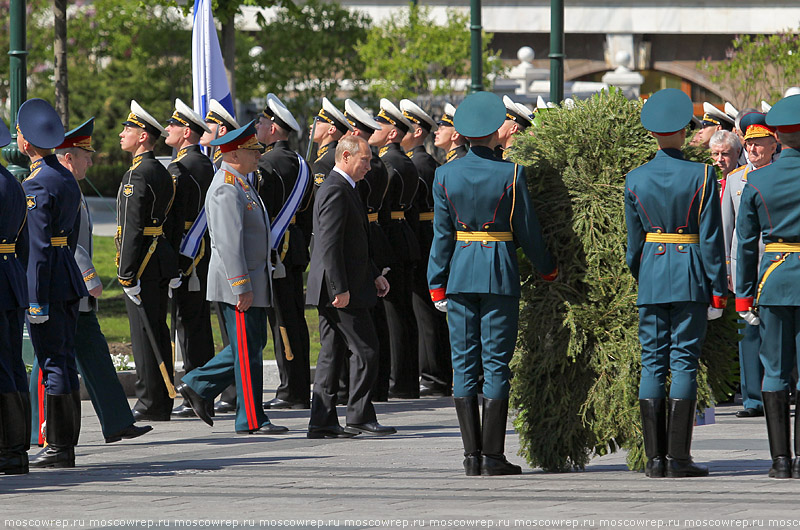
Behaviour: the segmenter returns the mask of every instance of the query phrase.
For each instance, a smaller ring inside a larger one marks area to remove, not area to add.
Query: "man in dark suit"
[[[378,296],[386,296],[390,286],[370,259],[367,216],[355,186],[370,169],[371,153],[366,140],[348,135],[338,143],[335,153],[336,165],[317,191],[313,213],[313,223],[315,238],[308,281],[306,302],[318,306],[321,349],[317,363],[308,438],[330,438],[351,437],[360,433],[387,435],[396,432],[395,428],[379,425],[371,399],[373,386],[377,373],[378,340],[370,314]],[[345,429],[339,425],[335,407],[340,359],[343,350],[334,346],[337,337],[345,343],[350,352],[350,386]]]

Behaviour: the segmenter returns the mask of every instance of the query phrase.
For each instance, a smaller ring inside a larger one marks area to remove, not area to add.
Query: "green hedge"
[[[658,146],[639,123],[641,101],[629,101],[614,89],[578,103],[573,110],[557,109],[542,113],[532,135],[521,135],[511,150],[511,158],[527,166],[531,193],[549,247],[558,262],[560,277],[554,284],[542,281],[524,258],[521,264],[523,283],[518,347],[513,361],[512,406],[519,410],[514,423],[520,435],[521,453],[531,466],[555,472],[584,468],[592,456],[627,449],[630,469],[643,469],[644,460],[637,390],[641,366],[638,336],[637,286],[625,263],[626,233],[623,198],[625,173],[651,159]],[[735,313],[730,309],[723,318],[710,323],[698,377],[700,405],[704,406],[731,393],[739,374],[736,359],[737,326]]]

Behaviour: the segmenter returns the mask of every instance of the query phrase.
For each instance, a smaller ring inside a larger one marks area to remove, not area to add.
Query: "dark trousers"
[[[286,267],[286,277],[273,280],[273,296],[280,310],[282,320],[277,327],[275,313],[270,318],[270,327],[279,334],[273,337],[275,344],[284,337],[279,327],[283,327],[289,344],[283,344],[283,355],[276,350],[276,361],[280,378],[280,384],[276,392],[277,398],[296,403],[308,403],[310,396],[310,350],[309,335],[304,313],[303,270],[298,267]]]
[[[420,262],[414,272],[414,282],[412,296],[413,309],[418,329],[420,384],[433,389],[449,392],[452,386],[452,365],[448,327],[446,314],[437,310],[431,300],[426,277],[426,264]]]
[[[0,312],[0,393],[27,392],[27,375],[25,365],[22,359],[22,342],[24,319],[24,309],[18,308]]]
[[[764,368],[764,375],[762,385],[762,392],[778,392],[790,389],[794,367],[800,363],[800,317],[800,307],[794,306],[760,306],[759,314],[761,319],[761,335],[762,341],[760,358]]]
[[[483,391],[484,397],[491,399],[507,399],[509,395],[511,374],[509,364],[513,356],[517,336],[519,313],[519,299],[513,296],[486,294],[459,293],[447,295],[448,318],[454,374],[453,393],[456,398],[475,396],[480,392],[479,377],[482,371],[484,376]]]
[[[206,299],[206,294],[209,254],[200,260],[197,265],[197,277],[199,281],[199,291],[189,291],[190,278],[184,280],[181,286],[173,292],[173,301],[176,305],[176,322],[172,324],[176,327],[176,339],[179,345],[186,372],[203,365],[215,355],[211,321],[211,313],[210,304]]]
[[[375,306],[371,311],[372,316],[378,341],[378,350],[377,375],[373,390],[373,401],[387,401],[390,383],[391,369],[391,351],[385,307],[382,299],[379,298]]]
[[[350,389],[346,415],[346,424],[357,424],[376,421],[376,416],[371,397],[377,373],[378,341],[370,313],[370,309],[337,309],[332,307],[318,306],[321,349],[316,368],[309,428],[334,426],[339,424],[336,409],[336,396],[338,388],[338,369],[341,363],[340,357],[346,352],[350,355]],[[335,343],[337,337],[346,344],[346,348],[336,348]]]
[[[111,358],[106,339],[102,332],[95,311],[79,312],[75,342],[77,369],[83,380],[91,401],[100,423],[104,436],[109,436],[135,423],[124,390],[119,381]],[[30,392],[32,404],[32,443],[43,443],[40,439],[41,424],[45,419],[45,414],[38,413],[45,410],[44,390],[36,384],[41,382],[38,362],[34,360],[30,381]]]
[[[235,427],[236,431],[253,431],[270,422],[262,408],[263,390],[263,351],[268,339],[267,328],[268,308],[252,307],[245,312],[238,312],[233,305],[218,302],[231,343],[203,366],[195,369],[183,377],[183,382],[208,401],[212,399],[235,381],[237,398]]]
[[[46,322],[39,324],[28,324],[29,335],[39,364],[42,370],[44,385],[48,394],[69,394],[73,391],[79,389],[79,383],[75,353],[75,339],[77,324],[79,299],[69,302],[51,302],[49,306],[49,318]]]
[[[419,368],[417,326],[414,315],[412,301],[413,265],[409,263],[402,263],[398,262],[393,265],[387,276],[391,288],[384,301],[388,330],[391,358],[390,392],[409,397],[419,397]]]
[[[658,399],[666,397],[666,385],[667,375],[671,374],[670,399],[696,400],[697,390],[696,378],[700,355],[707,328],[707,303],[691,302],[676,302],[668,304],[643,305],[639,307],[640,323],[639,328],[639,337],[642,348],[642,366],[639,399]]]
[[[760,326],[752,326],[740,319],[739,323],[744,327],[738,331],[742,338],[739,344],[740,382],[744,408],[757,409],[763,409],[763,403],[761,393],[761,387],[764,371],[759,355],[761,344]]]
[[[135,388],[137,399],[134,409],[149,415],[169,417],[173,406],[173,399],[169,397],[152,344],[145,330],[145,326],[140,308],[126,296],[125,298],[126,308],[129,318],[133,356],[135,361],[137,377]],[[157,341],[157,345],[168,374],[173,374],[173,360],[169,329],[166,322],[168,303],[168,280],[142,280],[140,284],[141,288],[141,305]]]

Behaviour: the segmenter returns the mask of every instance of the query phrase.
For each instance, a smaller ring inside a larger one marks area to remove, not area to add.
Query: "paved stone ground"
[[[768,479],[769,457],[763,418],[735,419],[736,406],[717,408],[716,424],[695,428],[694,459],[712,466],[709,478],[653,480],[626,470],[623,453],[594,459],[584,472],[553,474],[528,469],[519,477],[464,477],[461,468],[461,443],[450,398],[426,398],[377,404],[380,422],[398,427],[398,435],[381,438],[360,436],[349,440],[308,440],[305,435],[309,411],[273,411],[272,421],[291,427],[290,435],[270,437],[235,435],[232,415],[222,415],[211,428],[194,418],[154,424],[154,431],[136,440],[105,445],[89,401],[83,407],[84,422],[75,470],[36,470],[25,476],[0,476],[0,524],[9,528],[54,526],[57,521],[69,528],[107,527],[187,524],[191,527],[220,528],[235,524],[268,527],[280,524],[311,528],[318,526],[357,528],[395,526],[500,526],[610,528],[650,528],[660,525],[676,528],[737,527],[747,524],[782,527],[793,519],[800,525],[797,503],[800,481]],[[509,426],[507,453],[517,464],[518,439]]]

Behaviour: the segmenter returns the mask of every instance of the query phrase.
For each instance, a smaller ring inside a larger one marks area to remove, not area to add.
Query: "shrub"
[[[521,135],[511,149],[511,158],[527,166],[529,187],[549,247],[558,262],[560,277],[554,284],[542,281],[526,259],[521,260],[522,290],[519,340],[513,361],[512,406],[519,410],[515,420],[523,455],[531,466],[555,472],[583,468],[593,455],[603,455],[621,448],[628,450],[628,467],[642,470],[644,463],[638,396],[641,362],[638,335],[637,286],[625,263],[626,232],[623,197],[625,173],[651,159],[658,146],[638,122],[642,101],[630,101],[613,89],[579,102],[573,110],[557,109],[542,112],[532,135]],[[698,377],[700,407],[709,406],[715,396],[729,395],[739,372],[734,358],[737,338],[735,313],[730,309],[723,318],[710,323]]]

